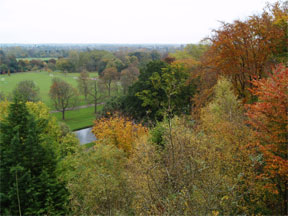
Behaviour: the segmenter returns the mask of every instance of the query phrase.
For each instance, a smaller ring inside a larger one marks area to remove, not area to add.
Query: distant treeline
[[[97,50],[103,50],[112,52],[125,51],[131,52],[142,51],[150,51],[155,50],[161,53],[166,53],[173,52],[184,47],[184,45],[170,44],[40,44],[36,45],[30,44],[0,44],[0,49],[4,51],[8,55],[12,55],[18,58],[45,58],[49,57],[51,58],[66,57],[69,55],[69,51],[74,50],[80,51],[80,52],[84,51]]]
[[[70,50],[63,50],[56,55],[57,51],[58,50],[54,50],[54,54],[47,56],[52,59],[37,59],[21,58],[17,60],[17,57],[19,57],[19,53],[14,55],[9,52],[5,52],[2,50],[0,50],[0,72],[1,74],[18,72],[22,72],[40,70],[45,70],[52,71],[59,70],[65,72],[80,72],[84,70],[89,71],[97,71],[101,74],[103,70],[107,67],[116,67],[118,72],[128,67],[132,63],[136,66],[141,67],[145,66],[148,62],[154,60],[158,60],[162,58],[168,54],[160,54],[157,50],[147,51],[147,50],[131,52],[123,50],[116,52],[112,52],[101,50],[90,50],[84,51]]]

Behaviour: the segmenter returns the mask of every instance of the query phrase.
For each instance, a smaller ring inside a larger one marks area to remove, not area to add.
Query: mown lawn
[[[90,107],[86,108],[83,108],[78,110],[66,111],[65,114],[65,121],[62,121],[62,114],[61,112],[53,113],[51,114],[56,117],[58,121],[63,122],[67,124],[71,130],[75,130],[93,125],[93,121],[95,120],[94,107]],[[98,105],[97,109],[100,110],[103,108],[103,105]]]
[[[52,79],[55,77],[61,78],[72,85],[73,87],[77,88],[77,77],[78,77],[80,73],[67,73],[66,75],[60,72],[51,72],[50,74],[46,71],[37,72],[28,72],[12,73],[9,77],[7,74],[3,75],[0,75],[0,91],[4,92],[7,95],[13,91],[13,90],[20,81],[27,80],[33,80],[40,90],[40,96],[42,101],[49,107],[53,110],[53,105],[49,97],[49,93],[50,87],[52,83]],[[84,100],[84,96],[80,96],[80,101],[79,105],[83,105],[88,103]],[[99,75],[95,71],[94,73],[90,73],[90,77]]]

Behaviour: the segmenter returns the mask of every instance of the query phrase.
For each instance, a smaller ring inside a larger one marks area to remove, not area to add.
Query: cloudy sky
[[[276,0],[0,0],[0,43],[175,43],[179,44],[188,43],[196,43],[210,34],[212,29],[219,27],[219,21],[231,22],[236,19],[244,19],[250,15],[261,13],[267,2],[272,3]]]

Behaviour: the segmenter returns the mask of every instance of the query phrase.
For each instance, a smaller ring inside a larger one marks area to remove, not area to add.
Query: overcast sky
[[[244,19],[251,15],[261,13],[267,2],[273,3],[276,0],[0,0],[0,43],[175,43],[179,44],[190,43],[196,43],[205,37],[210,35],[212,29],[219,27],[219,21],[231,22],[236,19]]]

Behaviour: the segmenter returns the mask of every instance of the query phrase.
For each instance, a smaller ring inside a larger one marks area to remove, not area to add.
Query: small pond
[[[90,143],[96,140],[96,138],[92,132],[91,133],[92,127],[88,128],[87,128],[75,131],[74,132],[78,138],[81,145],[85,144]]]

